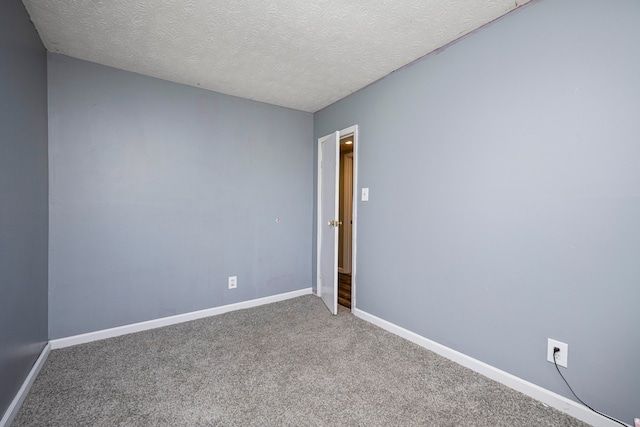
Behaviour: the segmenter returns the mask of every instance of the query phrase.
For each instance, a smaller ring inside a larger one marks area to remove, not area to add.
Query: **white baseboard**
[[[56,339],[50,341],[51,349],[58,349],[99,340],[171,325],[221,314],[237,310],[249,308],[281,301],[309,294],[311,294],[311,287],[299,290],[275,295],[241,302],[212,308],[167,317],[136,323],[108,329],[72,336]]]
[[[611,427],[619,425],[612,421],[593,412],[587,408],[565,397],[501,370],[464,354],[433,341],[401,327],[356,308],[352,311],[354,315],[444,357],[470,369],[482,375],[505,385],[537,400],[562,412],[596,427]]]
[[[45,362],[51,349],[51,345],[47,343],[23,383],[21,387],[6,411],[0,422],[0,427],[9,427],[17,414],[32,385]]]

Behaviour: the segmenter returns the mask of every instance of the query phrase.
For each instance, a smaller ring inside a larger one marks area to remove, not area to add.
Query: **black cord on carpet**
[[[556,362],[555,353],[557,352],[554,348],[553,358],[554,364],[559,374],[566,384],[573,395],[579,402],[592,411],[611,420],[624,426],[629,427],[620,421],[594,409],[579,398],[575,393],[565,378],[562,374]]]

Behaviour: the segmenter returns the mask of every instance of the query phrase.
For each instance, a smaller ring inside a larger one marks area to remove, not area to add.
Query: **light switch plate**
[[[362,188],[361,199],[363,201],[368,201],[369,199],[369,188]]]

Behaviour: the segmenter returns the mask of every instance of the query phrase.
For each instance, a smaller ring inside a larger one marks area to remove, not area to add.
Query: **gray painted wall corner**
[[[358,206],[358,308],[571,399],[571,394],[545,356],[547,337],[570,344],[567,378],[579,395],[597,409],[631,424],[640,394],[640,333],[636,327],[640,274],[640,168],[640,130],[637,119],[640,115],[640,34],[635,23],[640,16],[640,3],[629,0],[612,2],[576,1],[539,1],[394,74],[314,114],[316,138],[351,124],[360,125],[359,186],[371,188],[371,200]]]
[[[148,77],[49,53],[49,79],[51,196],[50,285],[50,335],[52,339],[263,297],[309,287],[312,204],[312,178],[307,167],[311,156],[312,114],[281,108]],[[238,289],[227,290],[227,276],[238,276]]]
[[[47,273],[48,207],[46,53],[21,1],[2,1],[0,5],[0,385],[0,419],[6,411],[47,341]]]

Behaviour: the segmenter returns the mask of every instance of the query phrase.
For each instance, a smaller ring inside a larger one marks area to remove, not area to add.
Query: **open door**
[[[338,220],[339,197],[339,162],[340,150],[339,146],[340,136],[339,131],[319,139],[319,180],[320,188],[318,194],[318,273],[317,288],[320,296],[333,315],[337,314],[338,280],[338,228],[340,224]]]

